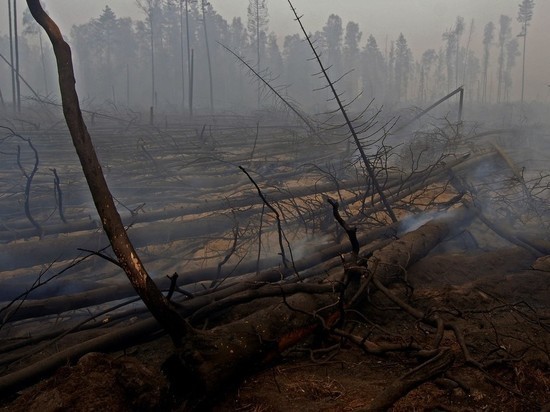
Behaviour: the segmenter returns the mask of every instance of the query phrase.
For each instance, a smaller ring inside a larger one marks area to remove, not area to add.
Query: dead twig
[[[288,266],[285,252],[283,244],[283,234],[279,212],[268,202],[261,190],[257,184],[244,167],[240,166],[239,165],[239,169],[248,177],[251,182],[255,187],[257,191],[259,196],[267,207],[274,213],[277,223],[279,244],[283,265],[288,270]]]
[[[360,248],[359,243],[357,239],[357,227],[351,227],[344,221],[340,215],[339,210],[339,205],[337,201],[329,197],[328,196],[327,201],[333,208],[333,215],[336,220],[345,231],[349,239],[352,246],[352,252],[356,262],[359,252]]]

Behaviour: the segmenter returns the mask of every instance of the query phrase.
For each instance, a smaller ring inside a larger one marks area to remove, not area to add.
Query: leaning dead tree
[[[397,222],[397,218],[378,181],[374,168],[366,154],[356,131],[342,101],[334,83],[329,76],[328,70],[323,63],[317,50],[314,45],[301,20],[301,16],[299,16],[295,8],[290,0],[287,0],[297,21],[305,37],[323,76],[335,100],[349,130],[355,144],[359,152],[364,165],[377,193],[378,193],[387,212],[393,222]]]
[[[186,331],[186,323],[170,304],[149,276],[130,240],[116,207],[102,170],[101,166],[85,123],[83,119],[78,97],[75,87],[75,80],[70,47],[65,41],[57,25],[44,11],[39,0],[28,0],[27,4],[32,15],[39,24],[43,27],[51,41],[57,62],[59,83],[64,116],[68,127],[87,182],[104,230],[121,267],[124,271],[135,289],[153,315],[170,335],[176,344],[180,342]]]

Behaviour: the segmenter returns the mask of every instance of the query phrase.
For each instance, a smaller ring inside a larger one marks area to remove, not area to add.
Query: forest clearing
[[[153,104],[147,112],[119,106],[83,110],[77,93],[70,46],[38,1],[28,0],[31,15],[49,36],[58,65],[61,104],[38,96],[15,111],[3,110],[0,127],[0,175],[4,183],[0,198],[0,397],[4,410],[163,410],[315,411],[506,410],[550,410],[549,339],[550,238],[547,105],[523,102],[519,105],[489,106],[465,99],[465,86],[449,90],[430,105],[385,109],[370,103],[357,112],[338,90],[339,79],[332,78],[292,1],[288,2],[326,86],[321,92],[336,109],[314,115],[307,114],[259,72],[236,53],[232,54],[262,86],[257,109],[246,115],[213,109],[212,75],[210,79],[210,110],[166,111]],[[263,110],[259,107],[263,93],[273,94],[279,103]]]

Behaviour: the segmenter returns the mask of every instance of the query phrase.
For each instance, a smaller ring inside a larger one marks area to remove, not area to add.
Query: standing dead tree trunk
[[[28,7],[33,17],[44,29],[48,35],[53,47],[57,63],[61,96],[64,115],[77,153],[104,230],[109,239],[113,250],[120,264],[133,286],[152,314],[169,334],[175,343],[179,344],[187,329],[186,323],[182,317],[174,310],[148,274],[128,237],[127,233],[115,205],[104,176],[91,139],[83,119],[75,86],[75,80],[70,47],[64,40],[58,26],[44,11],[39,0],[27,0]]]

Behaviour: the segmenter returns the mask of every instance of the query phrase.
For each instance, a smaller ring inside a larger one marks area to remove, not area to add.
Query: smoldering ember
[[[235,0],[232,18],[226,2],[159,0],[113,1],[97,15],[70,23],[60,18],[60,2],[10,0],[0,7],[7,23],[0,26],[0,313],[0,406],[7,411],[414,411],[550,411],[550,131],[550,80],[540,76],[550,56],[540,37],[546,3],[530,0],[470,2],[451,6],[441,0],[419,0],[414,13],[403,16],[409,6],[396,1],[358,2]],[[410,20],[433,42],[423,51],[405,30]],[[453,12],[442,33],[426,22],[433,8],[442,18]],[[357,17],[357,22],[343,20],[338,12]],[[324,22],[311,26],[322,11]],[[361,26],[367,14],[373,27]],[[389,34],[380,39],[380,24]]]

